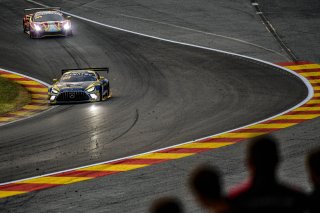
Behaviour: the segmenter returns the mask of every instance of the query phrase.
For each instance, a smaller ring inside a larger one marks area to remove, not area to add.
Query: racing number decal
[[[58,30],[61,30],[61,23],[59,22],[55,22],[55,25]]]

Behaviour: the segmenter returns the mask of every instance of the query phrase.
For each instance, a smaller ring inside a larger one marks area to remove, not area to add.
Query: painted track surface
[[[99,147],[96,142],[92,148],[84,141],[108,142],[108,137],[101,131],[109,128],[109,124],[120,126],[127,123],[104,121],[91,111],[91,105],[63,106],[51,113],[36,119],[40,124],[35,125],[30,123],[34,119],[13,125],[5,129],[1,129],[12,144],[6,148],[14,152],[15,158],[23,157],[31,161],[21,166],[21,160],[11,160],[12,166],[4,164],[1,170],[5,180],[14,177],[28,176],[70,167],[80,164],[85,164],[101,159],[114,158],[118,155],[133,153],[185,141],[191,137],[196,138],[224,130],[260,119],[279,111],[298,102],[306,95],[302,85],[297,85],[297,80],[288,75],[257,64],[252,64],[247,61],[206,51],[151,41],[145,38],[142,45],[140,38],[128,38],[120,33],[102,29],[82,23],[76,21],[80,34],[71,40],[46,39],[46,44],[36,41],[41,50],[34,49],[34,43],[30,44],[28,39],[21,35],[22,44],[27,45],[25,50],[20,46],[22,54],[28,51],[35,51],[31,54],[46,54],[52,58],[44,63],[38,60],[29,65],[29,72],[47,81],[57,75],[62,63],[75,66],[77,62],[85,64],[85,60],[103,65],[107,60],[116,72],[111,75],[115,83],[114,87],[119,96],[109,103],[97,104],[96,109],[102,117],[114,119],[126,111],[127,119],[139,122],[140,118],[147,120],[147,128],[153,127],[149,132],[137,132],[145,130],[146,126],[139,126],[138,130],[130,129],[130,136],[126,135],[116,140],[115,151],[105,153],[110,147]],[[64,123],[67,128],[76,125],[80,126],[79,131],[87,129],[94,130],[93,126],[99,122],[103,123],[105,129],[100,129],[99,125],[95,126],[97,130],[94,135],[73,137],[77,135],[76,130],[71,131],[70,139],[63,141],[59,140],[67,135],[58,136],[57,132],[66,131],[59,124]],[[25,144],[36,149],[33,153],[22,155],[19,151],[18,143]],[[163,123],[160,127],[156,117],[142,117],[152,112],[153,108],[160,115],[166,115],[167,119],[160,117]],[[69,114],[68,118],[77,113],[86,116],[86,119],[75,119],[58,121]],[[97,55],[96,51],[105,57],[103,62],[93,56],[88,57],[84,52],[84,46],[93,55]],[[148,91],[155,90],[153,94],[148,94],[145,83],[154,77],[160,79],[148,86]],[[13,136],[9,129],[16,128],[22,130],[27,127],[20,136]],[[263,113],[244,118],[245,114],[254,111],[262,111]],[[72,52],[75,62],[70,63],[72,57],[65,57],[67,49]],[[102,108],[112,108],[112,104],[116,105],[108,114],[98,110]],[[36,132],[27,132],[41,124],[46,125]],[[168,118],[178,114],[181,120],[173,121]],[[112,62],[124,60],[129,64],[121,65]],[[37,155],[37,159],[30,157],[40,151],[43,152],[43,156]],[[23,63],[19,61],[14,69],[21,69]],[[88,38],[80,35],[93,36],[95,38],[85,43]],[[130,150],[122,150],[130,140]],[[172,133],[165,137],[157,135],[158,130],[161,134]],[[60,46],[68,46],[63,50],[53,49]],[[284,80],[282,76],[286,76],[286,89],[282,84]],[[211,100],[200,100],[210,94]],[[283,98],[290,99],[290,103],[283,103]],[[160,78],[159,69],[167,79]],[[109,42],[115,42],[113,48],[109,48]],[[66,165],[60,164],[67,159],[70,163]],[[168,125],[176,128],[170,129],[162,129]],[[120,50],[126,52],[125,57],[120,55]],[[128,73],[132,79],[123,79]],[[273,84],[261,87],[267,81]],[[119,38],[112,33],[120,34],[124,38]],[[140,56],[133,61],[131,55]],[[7,67],[13,66],[9,63],[3,60]],[[224,115],[216,115],[217,111],[222,111]],[[139,133],[143,133],[145,138],[141,140]],[[18,22],[15,31],[20,32]],[[52,49],[57,53],[60,57],[52,54]],[[153,102],[149,107],[145,108],[149,101]],[[230,119],[224,117],[232,112]],[[69,160],[76,156],[77,162]],[[196,88],[195,95],[189,92]],[[45,47],[52,47],[50,53]],[[7,158],[13,155],[5,152]],[[132,93],[132,88],[137,89],[136,93]],[[294,90],[302,93],[291,94]],[[6,49],[10,57],[10,47]],[[89,151],[90,156],[82,156]],[[276,97],[269,95],[278,92]],[[125,86],[120,82],[129,82]],[[67,153],[63,160],[59,158]],[[134,61],[139,60],[139,67]],[[103,51],[106,45],[107,54]],[[193,111],[196,107],[200,111]],[[206,118],[209,113],[212,117]],[[182,105],[185,110],[181,112]],[[274,108],[270,111],[271,104]],[[12,11],[19,14],[20,11]],[[190,78],[194,80],[192,85]],[[137,117],[136,108],[139,113]],[[158,84],[158,88],[153,88]],[[75,142],[79,148],[75,147]]]
[[[0,77],[6,78],[19,84],[23,86],[27,90],[31,97],[31,101],[20,109],[16,111],[10,112],[0,116],[0,126],[9,124],[10,123],[36,115],[41,112],[50,108],[48,104],[47,87],[48,85],[43,82],[40,82],[35,79],[33,79],[5,70],[0,69]]]
[[[46,176],[23,180],[0,186],[0,197],[4,198],[29,192],[34,192],[42,189],[46,189],[64,185],[80,182],[114,174],[121,172],[139,169],[156,164],[191,156],[195,154],[204,152],[221,147],[238,144],[240,142],[258,135],[266,134],[272,132],[297,125],[298,124],[320,116],[319,105],[320,107],[320,92],[319,88],[320,76],[320,65],[307,62],[291,63],[293,62],[279,63],[281,65],[293,70],[301,75],[306,77],[313,87],[314,94],[312,94],[312,99],[297,108],[282,115],[258,124],[251,125],[240,129],[199,140],[191,143],[184,144],[147,154],[144,154],[118,161],[86,167],[66,172],[58,173]],[[14,202],[8,205],[4,205],[4,209],[9,209],[16,200],[10,200]],[[108,203],[107,206],[99,205],[99,208],[106,210],[110,207]],[[43,192],[44,200],[48,197],[46,192]],[[83,188],[82,184],[74,187]],[[90,201],[89,209],[92,209],[92,204]],[[56,196],[61,197],[59,194],[59,189]],[[60,209],[61,202],[57,205]],[[42,197],[40,192],[40,197]]]
[[[310,84],[310,90],[309,95],[304,102],[282,114],[258,123],[224,133],[166,148],[125,158],[120,160],[116,160],[83,167],[59,172],[12,182],[4,184],[0,184],[0,198],[4,198],[50,188],[71,184],[102,177],[112,175],[119,173],[142,168],[169,161],[192,156],[199,153],[235,144],[254,137],[270,133],[287,128],[318,117],[320,116],[320,65],[309,62],[287,62],[279,64],[298,73],[306,78]]]
[[[274,0],[258,0],[261,8],[265,15],[271,22],[276,29],[278,33],[288,46],[292,49],[294,53],[298,58],[298,60],[309,60],[315,62],[319,62],[320,55],[319,50],[320,42],[319,38],[320,26],[320,17],[319,13],[320,9],[320,2],[317,0],[306,0],[302,1],[296,0],[284,0],[280,1]]]
[[[4,19],[17,20],[15,25],[6,22],[2,30],[7,33],[3,34],[0,64],[18,70],[27,70],[26,73],[48,82],[60,74],[60,69],[78,66],[110,66],[112,71],[110,75],[114,98],[107,102],[96,104],[67,105],[59,107],[42,116],[12,125],[1,129],[1,182],[28,177],[59,170],[66,169],[101,161],[113,159],[167,146],[220,132],[260,120],[290,107],[301,101],[306,95],[305,86],[289,74],[238,58],[199,49],[181,46],[135,36],[99,27],[74,20],[75,36],[69,39],[55,39],[31,40],[21,33],[20,19],[24,7],[30,7],[29,4],[13,7],[14,1],[4,1],[1,8],[7,9],[2,14]],[[247,116],[243,116],[252,112],[260,112]],[[12,46],[12,40],[18,41]]]
[[[115,2],[109,2],[93,0],[56,0],[55,3],[63,8],[67,11],[101,22],[125,29],[150,35],[202,46],[228,51],[255,57],[262,58],[268,61],[284,61],[288,60],[285,54],[267,31],[255,14],[249,1],[247,0],[238,0],[231,3],[223,0],[197,0],[199,1],[189,0],[180,1],[172,0],[153,1],[137,0],[133,1],[125,0],[119,0]],[[52,1],[42,0],[42,2],[48,5],[52,4]],[[266,48],[270,50],[266,52]],[[236,41],[240,40],[244,42]]]

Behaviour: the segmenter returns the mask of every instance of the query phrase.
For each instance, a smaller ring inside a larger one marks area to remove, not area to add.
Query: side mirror
[[[55,83],[59,81],[57,79],[53,79],[53,83]]]
[[[106,78],[102,76],[101,75],[100,80],[104,80]]]

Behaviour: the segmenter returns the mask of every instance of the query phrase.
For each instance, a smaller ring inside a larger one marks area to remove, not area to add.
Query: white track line
[[[121,158],[106,161],[88,165],[74,168],[60,171],[46,174],[32,177],[23,179],[16,180],[3,183],[0,183],[0,186],[12,183],[28,180],[41,177],[58,174],[65,172],[71,171],[93,166],[109,163],[116,161],[123,160],[135,157],[141,155],[155,152],[182,145],[192,143],[199,140],[203,140],[212,137],[241,129],[260,123],[267,121],[291,111],[299,107],[304,104],[312,98],[314,93],[313,88],[309,81],[304,77],[298,74],[293,71],[266,61],[242,55],[224,51],[205,47],[175,41],[164,39],[135,32],[126,30],[101,23],[69,13],[63,12],[64,13],[72,16],[79,19],[96,24],[102,26],[114,29],[119,30],[138,35],[142,36],[156,39],[182,45],[187,46],[218,52],[230,55],[236,56],[255,61],[266,64],[285,71],[290,73],[301,79],[306,86],[308,90],[308,95],[303,101],[291,108],[283,112],[263,120],[250,124],[237,128],[213,135],[183,143],[182,143],[167,147],[146,152]],[[44,7],[48,7],[49,6],[31,0],[27,0],[27,1]]]
[[[265,50],[273,53],[283,57],[289,60],[288,57],[283,54],[276,51],[247,41],[240,39],[222,35],[194,29],[177,25],[159,21],[154,20],[150,19],[133,16],[124,14],[117,14],[117,15],[129,18],[145,21],[159,24],[177,28],[182,29],[193,32],[202,33],[200,34],[208,35],[230,40],[248,45]],[[27,0],[28,2],[41,6],[46,7],[50,7],[48,6],[43,4],[32,0]],[[124,31],[133,33],[137,33],[136,32],[130,31],[125,29],[119,28],[109,25],[107,26]],[[76,17],[76,15],[67,12],[61,11],[63,13]],[[153,36],[147,35],[148,37],[152,37]]]
[[[283,57],[289,60],[286,56],[274,50],[258,45],[241,39],[231,37],[218,34],[214,33],[206,32],[207,31],[198,30],[190,28],[177,25],[159,21],[154,20],[150,19],[133,16],[124,14],[118,14],[124,17],[140,20],[150,22],[168,26],[186,30],[189,31],[203,34],[222,38],[241,43],[248,45],[265,50],[273,53]]]

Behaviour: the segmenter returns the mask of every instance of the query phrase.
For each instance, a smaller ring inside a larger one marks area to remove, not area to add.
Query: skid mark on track
[[[296,125],[300,123],[320,116],[320,65],[304,61],[295,63],[291,62],[279,63],[283,67],[293,70],[306,78],[312,86],[313,90],[308,93],[312,95],[312,99],[308,98],[299,105],[279,115],[257,123],[223,133],[211,136],[193,141],[145,153],[110,161],[49,174],[0,184],[0,198],[4,198],[24,194],[30,192],[66,185],[110,175],[146,167],[156,164],[195,155],[195,154],[216,149],[221,147],[228,146],[258,136],[276,131]],[[137,112],[135,121],[127,131],[131,129],[138,120],[139,116]]]
[[[313,94],[313,90],[309,82],[305,78],[301,77],[300,78],[308,88],[309,92],[308,97],[300,103],[288,110],[277,115],[257,123],[216,135],[162,149],[151,151],[147,153],[137,155],[111,161],[103,162],[92,165],[86,166],[39,176],[0,184],[0,198],[3,198],[35,191],[78,182],[127,171],[136,169],[167,161],[194,155],[198,153],[233,144],[243,140],[295,125],[306,120],[319,116],[316,114],[310,114],[311,108],[316,107],[319,100],[315,99],[309,100]],[[69,13],[63,12],[81,20],[86,21],[101,26],[137,35],[155,39],[171,43],[176,44],[213,51],[242,58],[262,64],[272,65],[267,62],[242,55],[200,46],[184,43],[147,35],[115,27]],[[306,62],[299,64],[287,64],[283,66],[303,65],[310,66],[311,63]],[[303,104],[301,114],[290,114],[290,112],[300,109]],[[47,6],[30,0],[28,1],[45,7]],[[316,88],[314,88],[316,95],[313,97],[320,97]],[[297,75],[291,71],[286,69],[287,72]],[[303,108],[309,109],[307,114]],[[273,67],[280,67],[273,64]],[[312,82],[317,84],[319,82]]]
[[[131,124],[129,128],[122,133],[120,135],[110,141],[112,142],[120,138],[129,132],[135,125],[139,119],[139,113],[138,109],[136,109],[135,116],[133,123]]]
[[[84,66],[90,67],[90,65],[89,63],[83,55],[76,49],[78,48],[73,47],[69,42],[65,41],[64,42],[66,43],[62,44],[61,42],[58,42],[59,46],[66,51],[66,52],[72,59],[77,66],[77,67],[81,67],[82,62],[86,65]]]
[[[6,78],[15,82],[22,85],[30,93],[31,97],[31,102],[24,106],[20,109],[16,111],[7,113],[0,116],[0,126],[35,115],[36,114],[44,111],[50,108],[47,101],[48,93],[47,85],[44,83],[35,79],[16,73],[6,70],[0,68],[0,77]]]

